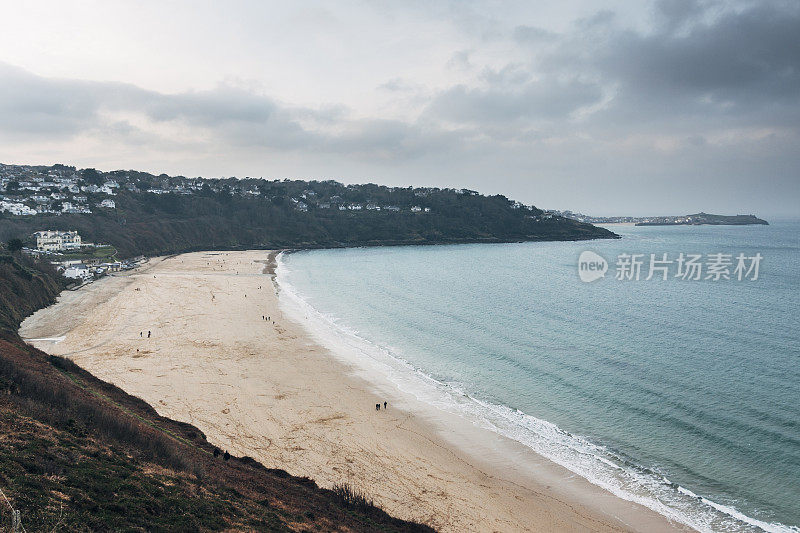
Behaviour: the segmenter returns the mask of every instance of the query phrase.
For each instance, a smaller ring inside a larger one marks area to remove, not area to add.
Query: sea
[[[616,240],[327,249],[280,254],[277,277],[282,300],[305,314],[305,320],[358,362],[382,372],[402,390],[521,443],[597,485],[701,531],[800,531],[800,220],[782,220],[766,226],[606,226],[622,237]]]

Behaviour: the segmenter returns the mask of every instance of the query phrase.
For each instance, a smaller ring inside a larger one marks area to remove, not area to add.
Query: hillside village
[[[0,219],[31,220],[35,232],[17,235],[25,244],[24,252],[50,262],[66,277],[85,282],[116,271],[132,268],[144,257],[126,261],[117,260],[117,250],[114,246],[84,241],[79,233],[70,227],[75,215],[93,215],[98,224],[107,225],[112,221],[123,223],[131,215],[121,208],[131,205],[130,201],[161,204],[168,209],[172,202],[181,198],[189,201],[194,195],[198,199],[215,197],[224,203],[226,197],[258,202],[266,209],[285,209],[301,217],[314,214],[344,215],[358,219],[370,214],[377,217],[381,213],[413,216],[431,213],[433,205],[443,197],[477,196],[476,192],[463,189],[400,188],[371,185],[346,185],[333,181],[270,180],[246,178],[242,179],[232,178],[212,179],[177,177],[133,171],[102,172],[58,164],[51,166],[10,165],[0,164]],[[536,209],[502,198],[507,208],[530,210],[528,218],[550,219],[552,215],[542,214]],[[147,195],[156,195],[148,200]]]
[[[191,195],[205,193],[227,193],[234,196],[280,198],[285,192],[285,183],[300,183],[288,180],[241,179],[233,178],[215,179],[172,177],[162,174],[158,176],[134,171],[99,172],[93,169],[79,169],[66,165],[38,166],[0,164],[0,211],[15,216],[28,216],[40,214],[90,214],[99,210],[112,210],[116,208],[116,197],[123,191],[134,193]],[[422,201],[412,205],[395,205],[366,198],[355,201],[346,194],[323,194],[312,187],[294,192],[286,199],[298,212],[313,209],[337,209],[341,211],[378,211],[424,213],[432,211]],[[439,188],[416,188],[413,192],[417,198],[424,198]],[[443,189],[458,194],[478,194],[465,189]],[[323,182],[306,182],[312,184],[336,184],[331,180]],[[348,189],[357,190],[362,185],[349,185]],[[402,188],[387,187],[390,193]],[[516,203],[514,207],[526,207]]]
[[[78,171],[73,167],[58,165],[51,167],[20,166],[0,164],[0,211],[19,216],[42,214],[81,213],[91,214],[93,209],[111,209],[115,207],[114,197],[120,184],[113,179],[105,180],[90,179],[95,177]]]
[[[191,178],[127,170],[105,172],[63,165],[41,166],[0,164],[0,241],[18,239],[29,244],[35,231],[77,231],[85,241],[110,245],[121,258],[143,255],[153,256],[199,249],[303,248],[555,240],[578,240],[616,237],[612,232],[550,213],[500,195],[483,195],[470,189],[383,186],[372,183],[346,184],[332,180],[240,178]],[[100,250],[86,250],[95,260]]]

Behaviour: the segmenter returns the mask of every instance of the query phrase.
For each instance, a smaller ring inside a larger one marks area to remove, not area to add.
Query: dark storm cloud
[[[645,36],[627,32],[615,38],[599,64],[607,75],[625,84],[628,90],[647,91],[655,96],[665,94],[708,98],[713,102],[746,106],[775,102],[798,103],[800,97],[800,2],[781,9],[771,5],[758,5],[742,12],[723,14],[711,24],[695,23],[684,33],[674,31],[675,25],[681,26],[696,11],[686,10],[679,14],[670,11],[671,24],[668,30]],[[662,2],[662,11],[665,6],[677,2]]]
[[[712,126],[719,127],[776,126],[796,128],[800,96],[800,3],[764,2],[752,4],[740,10],[724,9],[724,3],[685,0],[663,0],[656,5],[656,28],[649,32],[616,29],[611,25],[591,25],[569,35],[562,36],[560,45],[537,58],[534,66],[554,76],[581,73],[613,91],[614,96],[604,110],[593,117],[607,124],[631,125],[636,123],[666,130],[695,124],[700,130]]]
[[[709,128],[776,127],[797,129],[800,110],[800,2],[763,1],[737,4],[708,0],[659,0],[653,7],[654,26],[647,31],[619,28],[614,12],[602,11],[575,22],[573,30],[559,34],[538,27],[522,25],[511,29],[510,38],[528,52],[528,59],[481,71],[479,87],[459,85],[440,91],[430,103],[426,117],[490,131],[500,124],[527,130],[549,123],[563,133],[572,131],[576,111],[592,107],[582,118],[583,126],[620,131],[630,127],[631,132],[647,129],[651,134],[669,133],[686,128],[692,134]]]

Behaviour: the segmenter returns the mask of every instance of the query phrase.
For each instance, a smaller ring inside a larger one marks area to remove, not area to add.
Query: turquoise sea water
[[[741,227],[613,227],[623,239],[572,243],[534,243],[323,250],[282,255],[278,283],[300,298],[331,325],[370,344],[376,351],[408,363],[408,368],[431,378],[438,395],[450,395],[453,407],[486,419],[486,426],[516,439],[618,495],[639,502],[700,529],[711,531],[793,531],[800,522],[800,221]],[[680,253],[689,254],[731,254],[735,269],[736,255],[763,255],[757,280],[685,280],[674,277],[678,265],[668,265],[669,280],[661,280],[661,273],[646,281],[651,253],[674,261]],[[587,284],[578,279],[578,256],[590,249],[609,261],[606,277]],[[615,264],[620,254],[644,254],[641,280],[615,280]]]

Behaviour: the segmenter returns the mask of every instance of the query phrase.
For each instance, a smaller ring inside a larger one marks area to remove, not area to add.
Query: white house
[[[91,273],[86,265],[81,264],[79,265],[72,265],[65,269],[63,275],[68,278],[85,280],[92,277]]]

